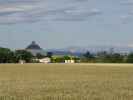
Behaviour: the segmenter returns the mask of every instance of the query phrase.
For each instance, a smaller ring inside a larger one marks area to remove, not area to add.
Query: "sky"
[[[17,49],[20,48],[24,48],[33,41],[36,41],[43,48],[49,49],[52,48],[62,48],[72,46],[81,46],[98,45],[102,45],[129,46],[133,47],[133,0],[0,0],[0,46],[5,47]]]

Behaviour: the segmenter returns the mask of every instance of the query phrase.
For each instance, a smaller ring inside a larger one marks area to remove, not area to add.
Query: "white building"
[[[26,61],[24,60],[19,60],[19,63],[22,64],[26,63]]]
[[[75,63],[75,60],[65,60],[65,63]]]
[[[46,58],[39,59],[39,62],[42,63],[50,63],[51,62],[51,58],[46,57]]]

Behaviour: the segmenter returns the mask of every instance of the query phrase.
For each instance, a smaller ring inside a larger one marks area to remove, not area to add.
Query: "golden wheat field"
[[[133,65],[129,64],[25,64],[21,65],[17,64],[3,64],[1,65],[0,66],[0,100],[133,100]]]

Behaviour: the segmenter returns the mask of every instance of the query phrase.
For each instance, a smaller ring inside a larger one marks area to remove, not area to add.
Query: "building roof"
[[[42,49],[38,44],[37,45],[35,41],[31,41],[33,42],[29,45],[28,45],[26,49],[37,50],[41,50]]]

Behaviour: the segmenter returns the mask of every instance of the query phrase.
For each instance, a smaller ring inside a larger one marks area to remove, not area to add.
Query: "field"
[[[129,64],[26,64],[22,65],[16,64],[3,64],[1,65],[0,66],[0,100],[133,100],[133,65]]]

